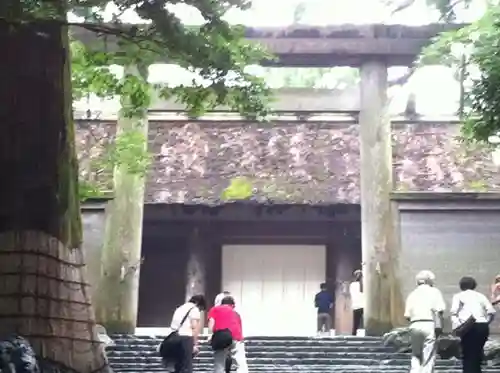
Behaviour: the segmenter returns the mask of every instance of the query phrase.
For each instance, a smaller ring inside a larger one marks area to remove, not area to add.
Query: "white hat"
[[[214,306],[220,306],[222,302],[223,299],[229,295],[230,295],[230,292],[226,291],[222,291],[224,292],[218,294],[215,299],[214,302]]]
[[[431,282],[435,281],[435,277],[434,273],[428,270],[422,270],[417,274],[415,278],[417,283]]]

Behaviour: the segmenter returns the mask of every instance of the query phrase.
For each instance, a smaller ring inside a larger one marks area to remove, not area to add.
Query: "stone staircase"
[[[395,352],[388,347],[383,346],[380,338],[372,337],[346,337],[340,336],[327,338],[282,337],[258,337],[248,338],[246,342],[247,357],[250,372],[275,373],[301,372],[316,373],[344,372],[349,373],[361,372],[384,373],[408,373],[410,364],[409,354]],[[163,338],[157,337],[119,335],[113,337],[115,345],[107,348],[109,361],[114,371],[118,373],[140,373],[165,371],[156,349]],[[195,360],[195,372],[206,373],[212,372],[212,353],[204,340],[200,353]],[[457,373],[462,372],[460,362],[456,360],[443,360],[439,359],[436,364],[438,373]],[[484,367],[483,373],[500,373],[500,367]]]

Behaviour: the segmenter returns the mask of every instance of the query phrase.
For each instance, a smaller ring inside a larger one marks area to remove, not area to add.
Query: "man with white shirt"
[[[460,337],[461,341],[463,368],[464,373],[481,373],[481,365],[484,354],[484,346],[489,336],[489,325],[494,318],[495,312],[494,308],[486,296],[476,290],[477,284],[475,279],[469,276],[465,276],[460,280],[459,284],[461,292],[454,295],[450,311],[453,328]]]
[[[231,296],[231,293],[228,291],[224,291],[220,293],[215,297],[214,303],[214,307],[216,306],[220,306],[222,302],[222,300],[226,297]]]
[[[350,283],[349,290],[351,301],[351,306],[353,313],[353,322],[352,335],[357,335],[357,331],[363,328],[363,322],[364,306],[365,300],[364,298],[362,272],[361,270],[357,270],[353,272],[354,281]]]
[[[174,373],[192,373],[193,365],[193,356],[199,352],[198,339],[200,332],[200,327],[201,311],[206,310],[206,303],[204,295],[194,295],[185,303],[176,309],[172,318],[171,327],[172,333],[176,333],[177,345],[175,349],[174,368]]]
[[[411,368],[410,373],[432,373],[434,368],[436,352],[435,348],[437,336],[442,332],[443,316],[446,306],[442,294],[438,289],[434,287],[435,275],[430,271],[425,270],[418,273],[416,277],[417,287],[409,295],[406,301],[405,310],[405,316],[410,322],[410,327],[412,343],[412,351]]]

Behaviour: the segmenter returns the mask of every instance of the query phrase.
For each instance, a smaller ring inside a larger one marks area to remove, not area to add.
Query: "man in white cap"
[[[222,300],[226,297],[231,296],[231,293],[228,291],[224,291],[220,293],[215,297],[214,304],[214,306],[220,306],[222,302]]]
[[[412,344],[412,351],[411,368],[410,373],[432,373],[434,369],[436,350],[436,339],[442,331],[443,321],[443,314],[446,306],[441,292],[434,286],[435,276],[431,271],[425,270],[418,273],[416,277],[416,281],[417,287],[409,295],[406,301],[405,312],[405,318],[409,319]]]

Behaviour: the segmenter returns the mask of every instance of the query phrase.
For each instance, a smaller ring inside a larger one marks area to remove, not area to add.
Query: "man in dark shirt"
[[[333,306],[333,299],[332,295],[328,292],[326,283],[322,283],[320,286],[320,292],[316,294],[315,299],[315,306],[318,310],[317,322],[317,326],[318,334],[320,334],[324,331],[325,333],[330,334],[332,325],[332,319],[330,313]]]

